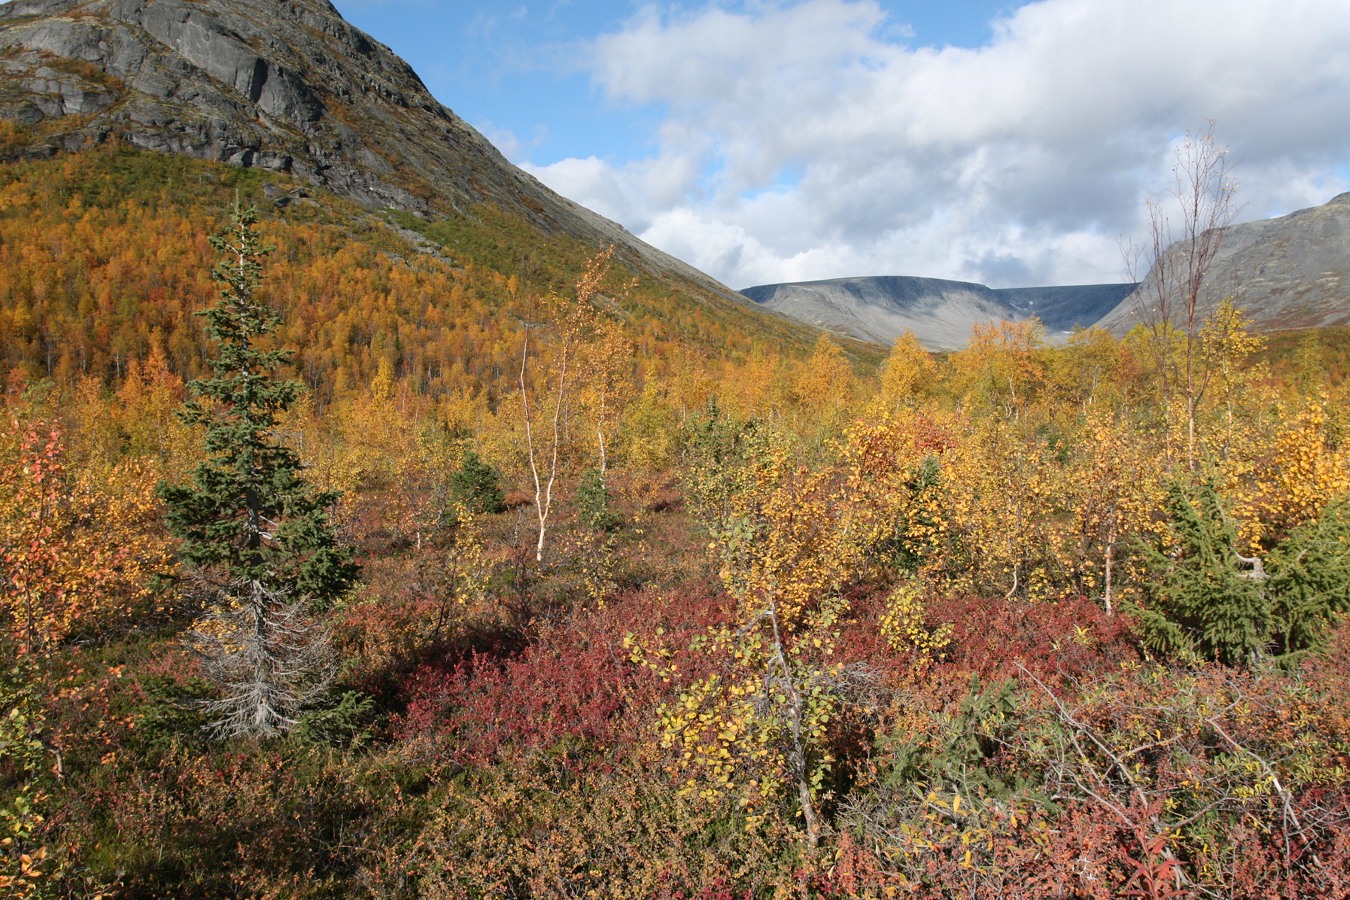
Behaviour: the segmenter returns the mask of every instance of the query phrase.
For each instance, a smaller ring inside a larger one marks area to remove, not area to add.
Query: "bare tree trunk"
[[[1113,571],[1114,557],[1118,533],[1117,514],[1113,511],[1110,517],[1104,555],[1104,606],[1107,616],[1113,615]]]
[[[599,473],[601,486],[605,488],[607,469],[607,449],[604,430],[604,425],[607,408],[606,396],[602,393],[600,401],[600,407],[597,419],[597,434],[599,458]]]
[[[599,467],[600,481],[604,488],[607,471],[607,450],[603,428],[598,428],[597,432],[599,452]]]
[[[552,508],[553,490],[558,472],[562,432],[561,425],[567,378],[568,360],[568,348],[564,347],[559,375],[555,410],[552,425],[552,450],[546,479],[541,475],[535,444],[531,411],[529,405],[526,375],[528,366],[529,326],[526,324],[519,376],[519,385],[526,433],[527,453],[535,489],[535,506],[537,522],[536,562],[542,562],[548,523]]]
[[[562,439],[562,418],[565,401],[569,359],[571,347],[570,341],[563,344],[558,379],[558,384],[552,428],[552,451],[548,479],[545,492],[545,504],[541,519],[536,561],[541,563],[544,541],[544,521],[551,510],[553,491],[559,467],[560,448]]]
[[[1168,195],[1180,214],[1180,224],[1175,232],[1162,201],[1148,200],[1151,227],[1151,265],[1135,296],[1138,317],[1152,332],[1164,412],[1164,435],[1170,460],[1173,429],[1172,394],[1177,381],[1184,385],[1187,467],[1194,469],[1198,463],[1197,416],[1209,374],[1198,352],[1204,282],[1221,248],[1226,229],[1240,211],[1232,199],[1237,185],[1233,182],[1226,150],[1215,143],[1212,118],[1204,131],[1188,132],[1176,151],[1173,169],[1174,184]],[[1184,322],[1184,349],[1180,372],[1173,372],[1172,332]],[[1134,260],[1126,260],[1132,278],[1140,275]]]
[[[792,744],[789,753],[789,758],[805,824],[808,850],[813,856],[818,848],[822,830],[821,819],[812,795],[808,754],[803,728],[805,713],[803,697],[785,655],[775,602],[771,601],[768,609],[773,635],[775,660],[781,672],[783,687],[788,699],[788,721]]]
[[[525,328],[519,377],[519,386],[525,419],[527,450],[535,488],[535,501],[538,530],[536,546],[536,562],[542,562],[548,522],[552,507],[554,488],[559,474],[565,423],[564,418],[573,355],[582,352],[579,346],[594,327],[593,299],[607,270],[614,250],[612,246],[599,253],[588,262],[584,274],[577,283],[574,304],[563,315],[559,324],[561,333],[556,373],[556,396],[552,420],[551,451],[546,478],[541,474],[528,397],[527,374],[529,354],[529,325],[523,323]]]

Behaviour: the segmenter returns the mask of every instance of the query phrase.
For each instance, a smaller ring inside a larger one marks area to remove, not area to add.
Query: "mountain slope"
[[[491,144],[431,96],[413,70],[389,49],[346,23],[326,0],[17,0],[0,7],[0,119],[13,123],[0,136],[0,158],[45,156],[114,138],[137,147],[286,172],[370,207],[391,207],[424,215],[471,216],[483,205],[521,218],[547,235],[566,235],[590,246],[614,243],[625,262],[640,271],[685,282],[708,294],[733,298],[736,294],[699,271],[647,245],[609,221],[556,194],[508,162]]]
[[[760,305],[819,328],[888,345],[907,330],[912,331],[924,346],[934,350],[951,350],[966,346],[972,324],[1000,320],[1022,320],[1036,314],[1052,334],[1091,324],[1133,290],[1133,285],[1095,285],[1008,289],[993,289],[980,284],[909,276],[875,276],[749,287],[741,292]]]
[[[235,197],[265,207],[265,231],[281,248],[268,265],[271,297],[288,319],[285,343],[299,349],[297,369],[320,399],[359,388],[385,367],[421,392],[483,396],[490,405],[519,365],[522,322],[538,322],[536,306],[550,292],[566,296],[599,246],[614,243],[616,266],[605,293],[609,316],[633,346],[635,372],[663,372],[675,359],[719,370],[751,355],[806,356],[819,335],[787,317],[768,314],[710,278],[635,239],[618,226],[558,196],[507,162],[488,142],[430,97],[413,71],[386,48],[347,25],[325,0],[16,0],[0,7],[0,357],[8,372],[70,384],[87,377],[116,385],[132,363],[160,350],[184,378],[201,371],[200,323],[190,314],[210,299],[206,238]],[[845,344],[848,356],[869,366],[878,359],[876,346]]]
[[[286,175],[111,144],[51,159],[0,163],[0,372],[70,386],[87,377],[114,386],[126,377],[130,364],[162,351],[174,372],[185,378],[203,374],[202,323],[192,312],[210,304],[215,292],[207,276],[214,257],[206,238],[236,198],[263,211],[262,229],[277,251],[268,257],[263,293],[285,320],[281,342],[296,350],[295,367],[320,402],[370,383],[383,366],[423,394],[480,396],[490,402],[513,389],[520,359],[522,317],[546,319],[539,293],[555,284],[565,297],[591,251],[577,242],[545,240],[485,215],[472,225],[462,221],[423,222],[408,215],[369,211],[326,191],[309,189]],[[605,284],[607,317],[634,348],[634,371],[663,373],[674,359],[706,360],[715,368],[756,352],[805,356],[817,337],[802,325],[712,296],[700,302],[652,277],[636,279],[617,267]],[[516,263],[527,253],[533,290],[520,290]]]
[[[1090,326],[1137,288],[1134,283],[1110,283],[1106,284],[994,289],[994,293],[1005,303],[1024,316],[1036,315],[1050,332],[1069,332],[1076,328]]]
[[[1232,297],[1258,330],[1270,331],[1350,324],[1350,193],[1339,195],[1323,206],[1298,211],[1282,217],[1230,226],[1205,281],[1200,299],[1200,316],[1208,315],[1222,298]],[[1137,295],[1125,299],[1097,323],[1116,334],[1123,334],[1140,321],[1138,305],[1141,299],[1149,296],[1154,273],[1150,272]]]

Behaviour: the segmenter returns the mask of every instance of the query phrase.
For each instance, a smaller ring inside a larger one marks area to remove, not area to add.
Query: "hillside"
[[[548,237],[566,236],[587,246],[616,244],[621,259],[634,270],[662,278],[693,294],[734,297],[734,293],[697,270],[641,242],[619,226],[558,195],[510,164],[488,141],[431,96],[415,72],[385,46],[347,24],[326,0],[210,2],[179,0],[17,0],[0,7],[0,120],[11,124],[0,136],[0,159],[44,157],[115,139],[139,148],[285,173],[371,208],[394,208],[427,217],[476,218],[484,209],[520,219]]]
[[[880,276],[758,286],[741,291],[758,304],[824,330],[888,345],[906,331],[912,331],[924,346],[932,350],[951,350],[966,346],[972,324],[1004,319],[1018,321],[1037,315],[1052,335],[1092,324],[1132,289],[1132,285],[1094,285],[1007,289],[993,289],[980,284],[907,276]]]
[[[515,384],[524,317],[540,318],[544,292],[564,293],[593,249],[572,238],[547,239],[506,214],[482,215],[471,225],[455,218],[430,222],[408,214],[375,213],[323,191],[310,191],[286,175],[107,145],[47,160],[0,164],[0,366],[9,374],[71,386],[84,377],[115,385],[133,362],[161,350],[176,373],[188,378],[204,372],[201,324],[193,314],[211,302],[209,235],[236,196],[263,209],[265,234],[278,250],[270,259],[266,295],[285,318],[284,344],[297,349],[296,370],[321,400],[364,388],[383,364],[417,391],[441,397],[467,391],[490,402]],[[641,378],[682,365],[701,365],[711,376],[752,356],[793,358],[808,354],[816,338],[805,327],[734,302],[695,293],[650,276],[633,280],[618,270],[606,282],[606,314],[632,348],[629,366]],[[872,366],[878,351],[851,344],[846,350]]]
[[[1233,297],[1257,330],[1270,331],[1350,325],[1350,193],[1339,195],[1323,206],[1300,210],[1282,217],[1230,226],[1205,282],[1200,299],[1200,314],[1206,315],[1225,297]],[[1096,323],[1121,336],[1139,322],[1136,296],[1124,300]],[[1147,296],[1153,273],[1145,278],[1140,296]]]
[[[430,96],[414,72],[384,46],[352,28],[323,0],[283,4],[19,0],[0,7],[0,156],[7,252],[0,261],[12,286],[0,303],[0,326],[8,368],[41,377],[78,372],[111,379],[162,340],[177,372],[198,373],[201,349],[190,312],[210,298],[202,277],[209,253],[202,240],[239,191],[276,223],[273,237],[293,246],[275,291],[286,315],[306,309],[289,327],[310,386],[330,394],[339,369],[348,387],[373,377],[379,355],[423,390],[491,390],[482,373],[507,381],[523,303],[569,287],[598,246],[617,245],[616,262],[637,280],[614,311],[642,360],[660,367],[682,352],[728,361],[752,352],[800,356],[811,350],[816,334],[782,317],[764,314],[703,274],[631,237],[622,228],[555,194],[505,160],[488,142]],[[145,241],[180,243],[167,292],[161,259],[137,249]],[[305,272],[336,252],[348,258],[344,284]],[[476,334],[477,345],[445,341],[446,330]],[[877,350],[852,344],[849,355],[874,363]]]

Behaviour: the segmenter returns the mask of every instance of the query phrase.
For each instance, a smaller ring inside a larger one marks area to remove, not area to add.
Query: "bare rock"
[[[872,276],[759,286],[745,289],[742,293],[760,305],[824,330],[888,345],[908,330],[930,351],[956,350],[967,345],[973,325],[1003,320],[1022,321],[1035,316],[1045,325],[1051,339],[1065,335],[1074,328],[1088,326],[1134,288],[1134,284],[1064,286],[996,289],[980,284],[914,276]]]
[[[1297,211],[1286,216],[1229,226],[1203,285],[1199,301],[1200,318],[1208,316],[1223,298],[1231,298],[1257,329],[1265,331],[1345,325],[1350,324],[1350,193],[1338,195],[1325,205]],[[1099,325],[1121,335],[1142,321],[1139,305],[1151,296],[1154,273],[1150,271],[1138,294],[1131,296],[1102,318]]]

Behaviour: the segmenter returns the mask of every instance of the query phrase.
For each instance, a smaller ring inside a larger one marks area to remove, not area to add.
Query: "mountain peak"
[[[327,0],[92,0],[17,0],[0,9],[0,46],[6,78],[21,88],[0,99],[0,115],[53,135],[43,149],[74,149],[82,143],[115,137],[143,148],[287,171],[364,203],[426,211],[439,194],[453,205],[489,198],[450,178],[445,190],[434,190],[447,168],[462,168],[470,158],[506,165],[491,146],[432,98],[415,72],[387,48],[347,24]],[[411,144],[408,158],[396,158],[389,143]]]

